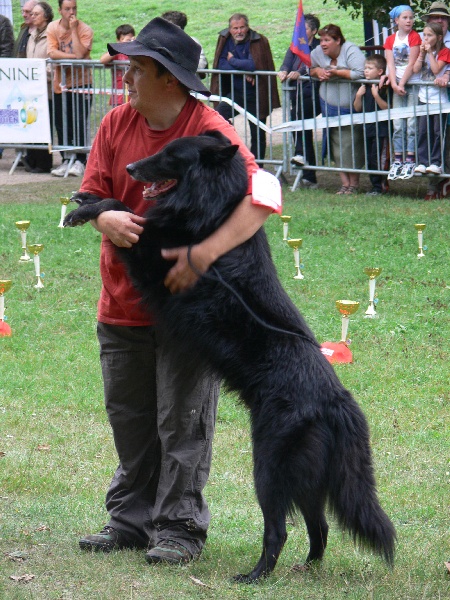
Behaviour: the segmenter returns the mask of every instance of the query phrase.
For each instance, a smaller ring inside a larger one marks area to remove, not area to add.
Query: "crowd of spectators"
[[[318,16],[305,14],[307,41],[310,49],[311,63],[310,68],[289,48],[278,71],[278,80],[289,87],[291,121],[322,117],[329,118],[391,109],[406,109],[425,104],[436,104],[448,101],[447,88],[450,72],[450,12],[445,2],[436,1],[422,18],[425,24],[421,34],[413,29],[417,21],[410,5],[397,5],[389,13],[395,28],[384,44],[383,51],[366,57],[358,46],[346,39],[339,26],[331,23],[321,28]],[[413,114],[407,118],[396,118],[363,125],[353,124],[323,129],[321,162],[332,161],[340,170],[341,186],[336,194],[359,193],[359,169],[386,171],[387,177],[379,174],[369,175],[372,186],[369,195],[389,193],[389,180],[410,178],[414,175],[430,176],[426,199],[437,198],[442,192],[442,173],[447,171],[445,163],[445,140],[446,120],[441,114],[420,116]],[[275,75],[260,75],[264,71],[276,72],[269,40],[251,27],[246,14],[236,13],[230,16],[227,28],[219,32],[212,68],[223,73],[212,72],[210,86],[211,92],[222,99],[214,107],[226,119],[233,123],[237,103],[249,117],[250,149],[261,165],[264,161],[266,150],[266,132],[257,123],[265,123],[272,111],[281,106]],[[36,0],[24,0],[22,8],[23,21],[15,42],[10,18],[0,14],[0,57],[45,58],[71,60],[89,59],[94,35],[91,27],[78,19],[76,0],[58,0],[59,19],[54,20],[50,4]],[[29,150],[23,162],[25,168],[32,172],[50,172],[56,176],[83,176],[86,160],[87,130],[91,99],[91,94],[66,94],[64,105],[62,90],[91,86],[91,70],[82,66],[64,66],[49,67],[49,107],[54,120],[58,145],[81,148],[72,164],[64,153],[61,165],[52,169],[52,156],[42,150]],[[318,187],[315,165],[319,165],[312,129],[294,131],[292,167],[302,170],[301,187]],[[126,67],[115,62],[126,60],[126,56],[103,54],[99,61],[112,68],[111,106],[121,105],[126,99],[122,78]],[[187,26],[187,15],[178,11],[167,11],[161,17],[183,29]],[[122,23],[116,30],[117,42],[126,42],[135,38],[134,27]],[[202,47],[198,67],[202,71],[209,66]],[[63,127],[63,111],[71,115]],[[355,80],[371,82],[362,85]],[[390,161],[389,148],[394,152]]]

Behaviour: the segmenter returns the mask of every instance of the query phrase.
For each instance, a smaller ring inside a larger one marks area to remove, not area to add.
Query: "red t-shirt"
[[[112,110],[104,117],[94,140],[80,191],[93,193],[103,198],[115,198],[123,202],[137,214],[143,215],[150,205],[142,196],[144,185],[128,176],[126,165],[156,153],[171,141],[180,137],[198,135],[208,130],[219,130],[235,144],[239,145],[246,162],[249,179],[248,193],[251,194],[251,175],[258,167],[253,156],[238,135],[233,127],[214,110],[190,96],[175,123],[168,130],[158,131],[150,129],[145,118],[127,103]],[[140,304],[139,294],[132,285],[122,263],[116,256],[112,242],[103,234],[100,261],[100,269],[102,280],[102,288],[98,305],[98,321],[109,324],[127,326],[142,326],[154,323],[154,319]]]

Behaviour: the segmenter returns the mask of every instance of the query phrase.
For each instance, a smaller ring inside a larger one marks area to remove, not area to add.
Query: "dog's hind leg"
[[[327,544],[328,532],[329,528],[324,514],[323,507],[320,502],[316,503],[311,501],[306,503],[302,502],[298,503],[306,524],[310,545],[309,553],[304,564],[293,567],[296,569],[307,568],[312,562],[322,560]]]
[[[279,477],[280,471],[274,463],[275,457],[268,452],[259,451],[255,444],[254,452],[255,460],[254,472],[255,476],[255,486],[258,499],[264,517],[264,530],[262,554],[257,564],[250,573],[237,575],[234,579],[239,582],[254,583],[259,579],[268,576],[274,569],[287,537],[286,526],[286,516],[288,508],[285,495],[286,491],[282,486],[282,478]]]

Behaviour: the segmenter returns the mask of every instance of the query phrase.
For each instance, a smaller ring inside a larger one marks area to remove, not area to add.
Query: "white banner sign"
[[[51,143],[50,117],[49,113],[46,63],[45,59],[20,59],[6,58],[0,60],[0,145],[8,143],[19,144]]]

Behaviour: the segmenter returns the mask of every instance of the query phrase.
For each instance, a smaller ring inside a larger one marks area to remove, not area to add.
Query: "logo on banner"
[[[48,101],[48,94],[46,64],[45,59],[0,59],[0,143],[26,144],[31,143],[51,143],[50,120]]]

